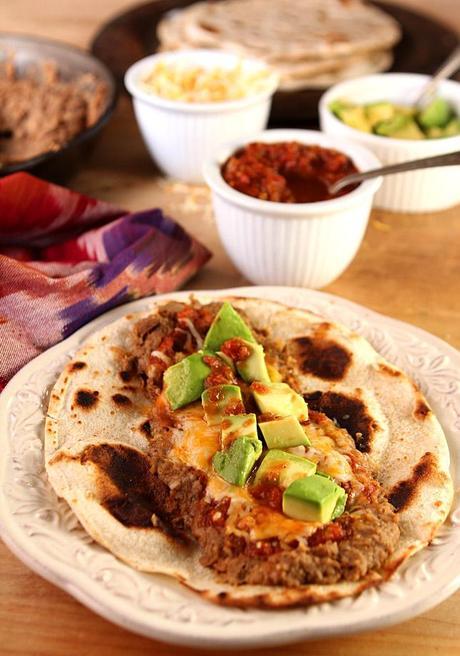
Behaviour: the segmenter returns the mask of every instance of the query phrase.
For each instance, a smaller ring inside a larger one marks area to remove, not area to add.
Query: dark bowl
[[[78,48],[59,42],[32,36],[18,35],[0,32],[0,53],[5,51],[12,53],[14,63],[19,72],[31,65],[35,66],[42,61],[53,61],[57,63],[62,80],[70,80],[82,73],[92,73],[107,84],[108,94],[105,108],[97,122],[77,135],[58,150],[46,152],[28,160],[0,167],[0,176],[5,176],[18,171],[27,171],[37,176],[53,182],[63,183],[79,169],[93,148],[103,128],[108,121],[115,107],[118,94],[114,77],[107,67],[95,57]]]

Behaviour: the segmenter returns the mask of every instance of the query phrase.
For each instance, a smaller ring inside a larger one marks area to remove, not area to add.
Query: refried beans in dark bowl
[[[115,106],[117,94],[114,78],[102,62],[81,50],[72,46],[36,37],[0,33],[0,81],[4,102],[0,104],[0,177],[24,170],[54,182],[62,183],[78,170],[102,129],[109,119]]]

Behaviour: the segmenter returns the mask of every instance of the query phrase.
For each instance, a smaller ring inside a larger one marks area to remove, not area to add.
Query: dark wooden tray
[[[122,87],[124,73],[130,65],[139,59],[155,52],[158,46],[155,32],[157,24],[166,11],[192,4],[193,0],[156,0],[136,6],[107,22],[96,35],[91,46],[92,52],[107,65]],[[399,6],[376,1],[375,4],[397,20],[402,28],[402,38],[394,52],[394,63],[390,71],[405,72],[433,73],[458,43],[458,35],[451,29],[427,16]],[[311,126],[317,124],[317,105],[323,90],[305,88],[299,91],[275,93],[269,125]]]

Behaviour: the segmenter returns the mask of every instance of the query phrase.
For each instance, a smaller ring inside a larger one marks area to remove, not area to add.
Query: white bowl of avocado
[[[334,86],[321,97],[319,109],[321,129],[328,134],[350,139],[373,150],[383,164],[391,164],[460,150],[460,83],[448,80],[442,82],[434,99],[419,112],[415,107],[415,102],[428,77],[423,75],[390,73],[368,76],[347,81]],[[413,212],[422,212],[446,209],[460,203],[460,166],[416,171],[386,177],[375,198],[375,205],[392,211]]]

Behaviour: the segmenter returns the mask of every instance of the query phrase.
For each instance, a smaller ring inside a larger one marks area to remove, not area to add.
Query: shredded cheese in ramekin
[[[271,74],[267,68],[254,71],[247,70],[241,62],[231,68],[216,67],[209,68],[176,62],[168,62],[160,60],[150,72],[143,78],[142,83],[144,90],[155,94],[166,99],[184,102],[197,103],[220,102],[240,99],[263,92],[266,88]]]

